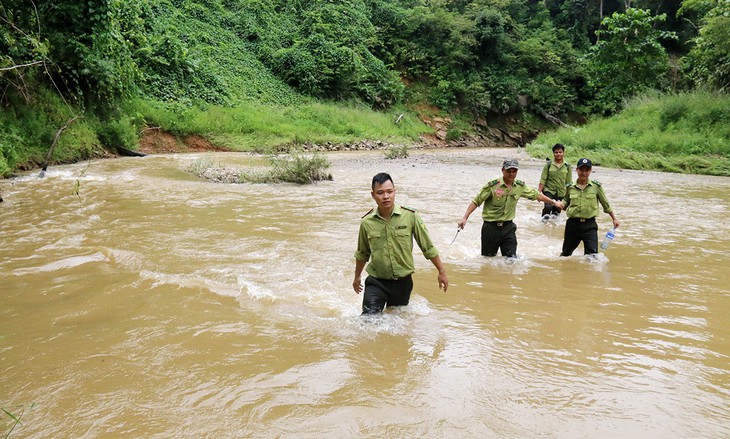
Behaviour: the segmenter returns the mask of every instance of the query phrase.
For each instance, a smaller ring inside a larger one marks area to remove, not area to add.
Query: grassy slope
[[[204,91],[218,95],[225,104],[198,106],[167,102],[163,103],[150,97],[132,101],[126,110],[141,115],[146,124],[160,127],[177,135],[200,134],[217,144],[241,151],[253,150],[266,151],[279,144],[314,142],[346,142],[364,139],[376,139],[396,142],[413,140],[430,129],[402,108],[386,112],[376,112],[360,104],[322,102],[299,94],[289,86],[277,79],[267,67],[261,63],[234,31],[230,23],[236,19],[221,20],[216,16],[168,8],[160,11],[164,15],[157,17],[161,28],[175,28],[179,34],[184,36],[184,44],[189,48],[190,56],[200,73],[215,89]],[[399,113],[407,113],[398,125],[394,123]],[[147,96],[152,96],[155,90],[149,86]],[[160,84],[160,89],[170,90],[167,84]],[[229,23],[227,28],[220,22]]]
[[[233,31],[222,26],[208,14],[170,8],[160,11],[159,26],[178,30],[187,49],[192,74],[180,78],[149,75],[145,96],[121,103],[121,112],[114,121],[101,123],[94,115],[87,113],[64,132],[54,153],[52,163],[68,162],[84,159],[100,151],[99,145],[131,138],[132,143],[144,125],[160,127],[178,135],[201,134],[215,143],[237,150],[269,150],[274,146],[287,143],[323,142],[344,142],[362,139],[379,139],[394,142],[406,142],[429,130],[414,114],[398,108],[383,114],[355,104],[321,102],[302,96],[276,78],[255,56]],[[541,135],[528,149],[534,156],[550,156],[549,147],[557,141],[568,145],[569,157],[589,156],[603,166],[723,175],[730,175],[730,101],[727,95],[682,94],[636,99],[617,117],[597,120],[580,128],[559,130]],[[28,105],[0,113],[0,175],[7,175],[14,170],[36,166],[42,162],[56,132],[72,115],[83,113],[80,108],[71,108],[56,96],[38,89],[37,95]],[[219,105],[196,105],[192,96],[212,96],[223,103]],[[394,122],[400,112],[407,116],[397,126]]]
[[[684,93],[668,95],[642,97],[629,102],[624,111],[614,117],[595,120],[579,128],[565,128],[540,135],[527,149],[535,157],[551,157],[550,148],[554,143],[564,143],[571,158],[588,157],[601,166],[631,169],[647,169],[665,171],[730,176],[730,96],[702,93]]]
[[[10,109],[4,109],[0,114],[0,177],[11,175],[15,171],[35,168],[42,164],[56,132],[74,115],[82,115],[60,137],[50,161],[50,165],[83,160],[103,153],[101,145],[112,151],[116,145],[134,149],[139,133],[146,126],[156,126],[178,135],[199,134],[218,144],[234,150],[268,151],[279,144],[314,142],[347,142],[362,139],[377,139],[395,142],[405,142],[417,139],[420,134],[431,130],[416,117],[402,108],[380,113],[353,103],[322,102],[301,95],[273,75],[238,38],[233,32],[206,20],[187,15],[169,7],[159,19],[159,26],[176,29],[184,38],[192,73],[173,73],[168,77],[150,73],[141,96],[120,102],[118,114],[103,122],[93,113],[66,102],[53,92],[41,86],[33,87],[34,94],[28,102],[19,98]],[[218,105],[200,104],[202,97],[223,103]],[[394,123],[399,113],[407,113],[398,125]]]

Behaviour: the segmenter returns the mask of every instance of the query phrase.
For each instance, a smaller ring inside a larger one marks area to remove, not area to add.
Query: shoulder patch
[[[599,181],[595,180],[591,180],[592,183],[598,186],[601,186],[601,183]]]
[[[515,179],[515,184],[522,186],[525,186],[525,182],[523,180]]]
[[[499,183],[499,179],[495,179],[487,183],[487,186],[493,186]]]
[[[417,209],[410,207],[401,205],[400,207],[404,209],[412,212],[416,212],[417,210]]]
[[[361,219],[363,219],[371,213],[373,212],[374,208],[371,208],[368,212],[361,217]]]

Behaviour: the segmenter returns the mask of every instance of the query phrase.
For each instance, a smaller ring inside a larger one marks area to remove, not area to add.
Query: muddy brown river
[[[519,200],[517,214],[518,258],[480,257],[480,209],[450,246],[459,218],[483,184],[499,175],[502,158],[520,156],[519,178],[536,188],[543,161],[527,159],[521,149],[412,150],[409,159],[387,160],[382,152],[331,153],[333,181],[304,186],[289,184],[219,184],[203,181],[185,170],[201,156],[232,166],[261,162],[261,158],[235,153],[165,155],[95,161],[51,168],[43,180],[36,171],[1,183],[0,225],[0,407],[23,417],[9,437],[25,438],[645,438],[730,438],[730,178],[594,168],[592,177],[602,182],[621,223],[611,247],[593,259],[582,256],[582,246],[570,258],[559,258],[565,217],[543,224],[538,201]],[[382,170],[391,173],[397,189],[397,203],[419,208],[446,266],[451,284],[447,293],[438,290],[436,269],[416,250],[415,287],[410,305],[373,318],[360,318],[360,297],[351,290],[359,220],[374,204],[369,194],[371,177]],[[12,420],[0,410],[0,437],[10,431]],[[600,236],[610,227],[610,218],[602,212],[598,219]]]

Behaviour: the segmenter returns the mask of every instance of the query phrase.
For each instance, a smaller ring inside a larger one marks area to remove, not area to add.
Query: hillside
[[[263,151],[284,145],[351,142],[376,139],[397,143],[418,141],[423,135],[441,145],[526,145],[542,132],[621,112],[626,99],[654,91],[727,90],[727,6],[713,0],[696,0],[686,3],[651,1],[641,4],[648,9],[626,9],[624,2],[607,0],[600,11],[592,7],[573,15],[573,0],[528,3],[518,1],[468,0],[456,2],[432,2],[417,0],[129,0],[124,2],[53,0],[6,0],[0,7],[0,175],[45,164],[50,145],[49,163],[63,163],[135,148],[150,130],[162,131],[178,139],[194,135],[220,148]]]

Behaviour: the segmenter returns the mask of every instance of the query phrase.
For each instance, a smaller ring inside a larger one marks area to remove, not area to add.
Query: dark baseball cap
[[[504,160],[502,167],[505,169],[519,169],[519,165],[517,160],[515,159],[506,159],[508,160]]]
[[[586,167],[592,168],[592,161],[586,158],[582,158],[578,160],[577,165],[578,168],[584,166],[588,166]]]

